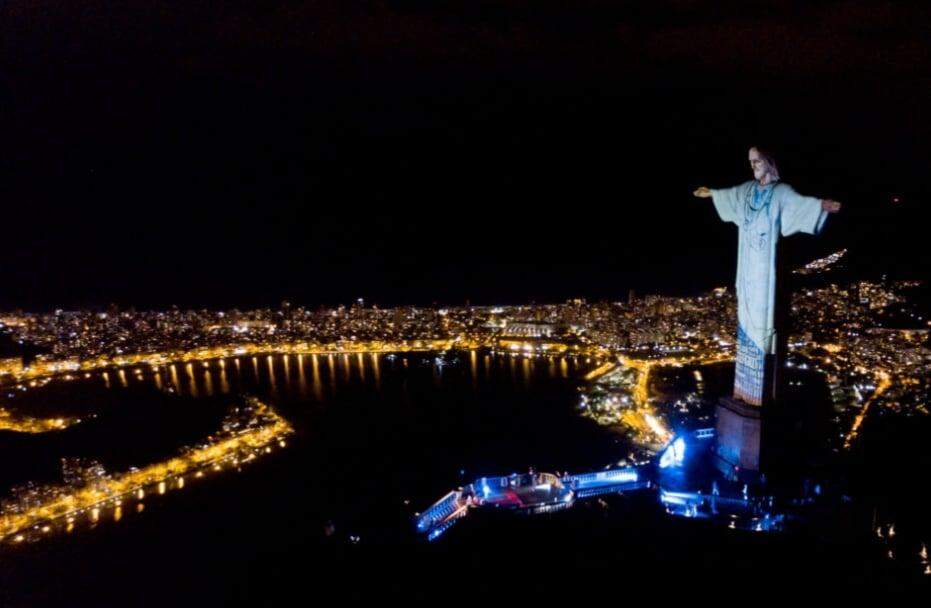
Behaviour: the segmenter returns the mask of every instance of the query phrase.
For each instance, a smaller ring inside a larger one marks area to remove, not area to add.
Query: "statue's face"
[[[762,157],[755,147],[749,150],[748,159],[755,179],[759,181],[763,179],[770,171],[770,166],[766,159]]]

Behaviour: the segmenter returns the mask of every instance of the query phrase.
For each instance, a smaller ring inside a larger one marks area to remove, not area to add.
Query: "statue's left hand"
[[[828,213],[836,213],[840,211],[841,207],[841,203],[830,199],[824,199],[821,201],[823,210]]]

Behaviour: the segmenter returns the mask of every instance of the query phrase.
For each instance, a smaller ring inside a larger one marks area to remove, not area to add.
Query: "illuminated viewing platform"
[[[467,486],[450,492],[416,517],[416,529],[430,541],[434,540],[475,509],[500,508],[528,514],[550,513],[570,508],[578,501],[603,496],[636,492],[650,492],[660,507],[669,515],[687,518],[715,520],[728,527],[762,532],[781,531],[793,514],[781,503],[777,503],[773,495],[717,479],[690,479],[689,474],[702,459],[707,459],[715,429],[701,429],[695,432],[673,438],[651,462],[642,465],[563,476],[545,473],[514,474],[502,477],[480,478]],[[796,499],[791,506],[795,512],[814,502],[814,495]],[[696,489],[695,483],[708,485],[706,490]]]
[[[775,493],[762,486],[736,483],[714,475],[715,468],[712,463],[715,428],[703,428],[672,437],[650,461],[638,465],[570,475],[531,472],[500,477],[482,477],[464,487],[451,491],[416,517],[415,528],[430,541],[435,540],[470,513],[477,510],[500,509],[531,515],[550,513],[570,508],[579,501],[599,497],[635,493],[647,493],[658,507],[670,516],[711,521],[729,528],[757,532],[776,532],[785,530],[787,525],[803,520],[808,512],[832,499],[824,497],[818,484],[805,491],[788,495]]]
[[[572,507],[575,501],[611,493],[620,493],[649,487],[649,482],[641,479],[637,469],[633,467],[628,467],[582,474],[561,476],[551,473],[531,472],[498,477],[483,477],[462,488],[450,492],[417,516],[415,525],[418,532],[432,542],[472,510],[503,509],[531,515],[556,512]]]

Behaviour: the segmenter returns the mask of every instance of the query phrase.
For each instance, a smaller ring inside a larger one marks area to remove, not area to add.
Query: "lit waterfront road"
[[[235,432],[219,433],[205,446],[187,449],[182,455],[111,477],[99,479],[85,487],[75,488],[64,486],[45,493],[49,498],[40,499],[37,504],[24,505],[16,512],[0,513],[0,541],[23,542],[31,532],[49,533],[51,523],[66,518],[69,532],[76,516],[89,513],[92,521],[99,519],[101,507],[112,502],[119,509],[124,498],[142,494],[148,486],[157,486],[160,494],[164,492],[168,481],[175,480],[176,487],[183,487],[185,474],[197,474],[210,467],[220,471],[226,465],[238,466],[250,462],[271,451],[274,444],[285,446],[284,438],[293,432],[291,425],[268,406],[257,399],[249,398],[247,404],[253,424]]]
[[[19,433],[36,434],[62,430],[81,422],[80,418],[66,418],[62,417],[45,419],[20,416],[15,416],[3,408],[0,408],[0,431],[10,431]]]
[[[415,340],[396,342],[376,341],[339,344],[317,344],[305,342],[289,343],[258,343],[236,344],[194,349],[185,351],[173,351],[140,353],[80,360],[72,359],[39,361],[26,368],[18,363],[0,368],[0,380],[6,378],[15,381],[33,380],[55,376],[67,378],[75,372],[84,372],[107,368],[140,365],[154,366],[229,358],[246,355],[273,354],[318,355],[446,351],[454,348],[466,350],[479,347],[478,343],[456,339],[439,339],[435,340]]]

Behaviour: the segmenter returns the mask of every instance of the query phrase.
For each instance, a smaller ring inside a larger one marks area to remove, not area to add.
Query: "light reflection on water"
[[[571,355],[527,355],[473,350],[466,353],[448,353],[440,360],[430,353],[385,354],[381,353],[328,355],[306,355],[266,354],[261,365],[258,356],[238,357],[202,362],[173,363],[148,369],[139,369],[128,376],[123,369],[102,371],[92,375],[102,381],[106,389],[114,388],[110,376],[115,370],[119,379],[118,388],[129,388],[134,385],[149,383],[159,390],[171,390],[177,394],[194,398],[248,392],[266,393],[272,397],[322,402],[332,398],[349,385],[361,385],[381,391],[384,371],[411,370],[411,363],[430,365],[433,382],[437,387],[443,383],[444,369],[451,365],[467,367],[472,389],[478,391],[480,379],[488,381],[496,370],[503,372],[513,386],[529,387],[535,377],[540,376],[552,379],[564,379],[581,374],[602,362]],[[184,377],[179,374],[178,365],[184,366]]]

